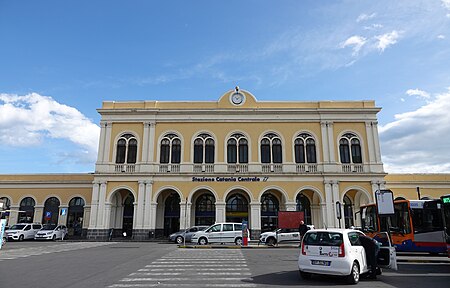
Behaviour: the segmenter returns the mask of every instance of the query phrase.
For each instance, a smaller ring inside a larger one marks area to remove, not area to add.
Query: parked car
[[[42,228],[42,225],[38,223],[17,223],[9,228],[9,229],[4,232],[8,235],[7,236],[8,240],[16,240],[21,241],[27,239],[34,239],[35,234]]]
[[[59,239],[64,240],[68,232],[67,226],[63,225],[49,224],[45,224],[42,229],[39,230],[36,234],[34,238],[36,240],[54,240]]]
[[[364,234],[359,231],[351,229],[318,229],[308,231],[305,235],[302,242],[300,254],[298,260],[298,265],[301,279],[310,279],[312,274],[320,274],[344,276],[350,284],[355,284],[359,282],[360,275],[369,271],[364,247],[359,243],[359,236]],[[396,253],[387,234],[383,235],[384,241],[380,242],[383,244],[378,255],[378,263],[379,267],[397,269]]]
[[[192,235],[191,242],[200,244],[201,245],[205,245],[209,243],[234,243],[237,245],[242,245],[242,223],[217,223],[213,225],[202,231],[197,232]]]
[[[300,235],[297,227],[296,229],[281,228],[274,231],[265,232],[261,233],[259,241],[267,245],[274,245],[278,243],[287,242],[300,242]],[[314,225],[306,225],[308,226],[308,230],[314,229]]]
[[[182,230],[179,231],[170,235],[169,236],[169,241],[174,242],[178,244],[182,244],[185,240],[185,242],[190,242],[193,234],[196,232],[204,230],[209,227],[207,226],[193,226],[188,229]]]

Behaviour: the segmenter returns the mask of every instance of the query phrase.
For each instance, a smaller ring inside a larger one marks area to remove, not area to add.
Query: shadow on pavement
[[[265,274],[251,277],[253,281],[247,280],[243,280],[243,282],[271,286],[269,285],[286,286],[298,286],[302,287],[317,286],[344,285],[348,285],[346,282],[344,277],[331,276],[327,275],[313,275],[311,279],[305,280],[300,278],[298,270],[293,271],[289,271],[273,273]],[[376,280],[371,280],[361,276],[360,282],[365,282],[378,281]]]

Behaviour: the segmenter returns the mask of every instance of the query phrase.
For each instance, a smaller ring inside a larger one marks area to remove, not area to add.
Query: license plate
[[[311,264],[314,265],[326,266],[330,266],[331,262],[332,261],[316,260],[311,260]]]

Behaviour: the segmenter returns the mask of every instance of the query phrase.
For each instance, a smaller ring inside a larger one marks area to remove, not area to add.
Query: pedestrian
[[[359,241],[364,248],[365,249],[366,257],[367,261],[370,266],[370,273],[369,278],[374,279],[376,279],[376,276],[378,267],[377,260],[377,256],[379,249],[379,248],[378,244],[376,240],[367,236],[361,234],[359,237]]]
[[[306,224],[305,224],[303,220],[301,220],[300,223],[299,228],[300,240],[301,242],[304,236],[308,230],[308,228]]]

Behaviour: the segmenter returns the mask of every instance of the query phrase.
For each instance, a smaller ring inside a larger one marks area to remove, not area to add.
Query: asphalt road
[[[254,249],[179,249],[175,244],[140,242],[103,243],[99,242],[42,242],[26,241],[24,242],[8,242],[6,247],[0,251],[0,287],[155,287],[291,287],[295,286],[304,287],[311,286],[318,287],[347,285],[343,279],[337,277],[315,276],[307,281],[299,279],[297,265],[298,249],[292,248]],[[386,270],[377,280],[362,279],[357,287],[425,287],[430,285],[434,288],[447,287],[450,276],[450,263],[415,263],[399,263],[399,272]]]

